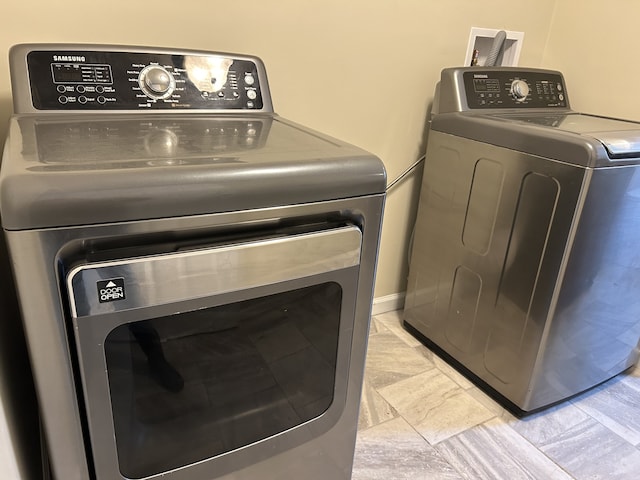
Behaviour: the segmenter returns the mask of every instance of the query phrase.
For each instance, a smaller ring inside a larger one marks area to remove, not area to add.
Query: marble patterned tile
[[[570,476],[532,445],[510,428],[508,424],[500,419],[495,418],[489,421],[439,443],[436,448],[451,465],[470,479],[512,480],[527,479],[554,480],[571,480]]]
[[[439,369],[464,389],[469,389],[475,386],[474,384],[441,357],[426,346],[420,342],[418,342],[418,346],[413,347],[419,352]]]
[[[369,336],[371,336],[380,333],[389,333],[389,331],[382,321],[379,320],[377,316],[373,316],[375,317],[371,317],[370,321],[369,332]]]
[[[630,443],[636,446],[640,445],[640,388],[639,382],[630,383],[619,376],[602,385],[576,398],[573,402],[577,407],[592,417]]]
[[[628,480],[638,478],[640,470],[640,451],[594,419],[589,419],[555,436],[540,447],[541,451],[578,480]]]
[[[509,419],[514,418],[502,405],[497,402],[482,390],[475,386],[470,387],[472,388],[465,389],[467,393],[481,404],[488,410],[493,413],[496,417]]]
[[[361,431],[389,420],[398,416],[398,414],[370,384],[365,378],[362,393],[358,425],[358,430]]]
[[[366,363],[366,378],[374,388],[379,388],[434,368],[433,363],[398,338],[394,333],[387,331],[370,335]]]
[[[435,444],[489,419],[494,415],[458,385],[437,369],[433,368],[427,371],[380,389],[379,393],[393,407],[431,444]]]
[[[628,369],[627,371],[622,373],[618,376],[623,382],[636,389],[640,391],[640,366],[636,366],[636,367]]]
[[[396,418],[359,433],[357,440],[352,480],[464,480],[447,461],[442,459],[436,450],[431,446],[402,418]]]
[[[463,389],[467,390],[474,387],[474,384],[452,366],[436,354],[432,352],[432,360],[436,367],[450,378]]]
[[[556,406],[528,416],[520,419],[513,417],[507,420],[512,429],[516,431],[533,444],[537,446],[544,444],[564,432],[569,430],[586,421],[590,418],[586,413],[570,402],[565,402]]]
[[[484,480],[521,479],[628,480],[640,477],[640,367],[632,368],[606,384],[572,400],[530,416],[517,419],[462,375],[404,330],[401,323],[401,311],[372,317],[365,386],[363,393],[353,480],[449,479]]]
[[[395,334],[399,338],[408,345],[412,347],[422,346],[422,343],[407,331],[406,331],[402,325],[402,311],[395,311],[393,312],[389,312],[382,314],[376,315],[376,320],[380,321],[383,325]]]

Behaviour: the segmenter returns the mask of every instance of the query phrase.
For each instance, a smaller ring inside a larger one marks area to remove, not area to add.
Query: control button
[[[246,76],[245,74],[244,80],[245,84],[250,86],[254,84],[255,83],[255,79],[252,74],[247,74]]]
[[[57,91],[60,93],[65,93],[66,89],[67,88],[63,85],[58,85],[57,87]]]
[[[87,102],[87,97],[86,97],[83,95],[78,97],[78,102],[82,104],[86,104]]]
[[[511,84],[510,91],[516,101],[520,102],[524,101],[529,94],[530,90],[529,85],[523,80],[514,80]]]
[[[101,96],[97,97],[97,102],[100,104],[105,104],[106,102],[106,98],[104,96]]]
[[[68,102],[68,98],[65,96],[60,96],[58,99],[59,103],[64,104],[66,104]]]
[[[558,91],[562,91],[563,89],[562,84],[558,83],[557,85],[557,89]]]
[[[558,97],[559,100],[562,101],[564,100],[564,96],[563,94],[559,94]]]
[[[155,99],[163,99],[169,97],[173,92],[175,88],[175,80],[171,74],[163,67],[156,65],[151,65],[144,68],[141,72],[138,79],[139,84],[144,93],[150,98]]]
[[[247,97],[251,100],[255,100],[257,97],[257,92],[254,90],[248,90],[247,93]]]
[[[101,85],[97,85],[95,89],[97,93],[103,93],[104,91],[104,87]]]
[[[218,93],[218,97],[223,98],[224,98],[225,94],[225,93],[221,91],[219,92]]]
[[[247,108],[254,108],[254,103],[252,101],[248,101],[246,105],[247,105]]]
[[[79,85],[76,87],[76,91],[79,93],[85,93],[85,87],[83,85]]]

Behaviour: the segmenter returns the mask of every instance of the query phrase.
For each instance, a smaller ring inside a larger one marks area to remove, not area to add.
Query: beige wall
[[[572,108],[579,111],[640,121],[640,96],[637,91],[640,74],[640,43],[637,32],[640,15],[640,2],[635,0],[558,0],[543,58],[544,67],[562,70],[568,85]]]
[[[555,0],[540,0],[532,14],[515,16],[511,0],[486,0],[480,3],[461,0],[389,0],[373,2],[362,0],[249,0],[239,3],[219,3],[206,0],[188,0],[180,2],[161,0],[153,3],[111,0],[108,8],[78,0],[51,2],[5,0],[0,10],[4,25],[0,32],[0,52],[6,52],[10,45],[22,42],[89,42],[167,46],[249,53],[262,57],[267,66],[276,111],[283,116],[358,145],[380,156],[392,180],[416,159],[424,149],[425,117],[441,67],[460,65],[464,59],[470,27],[476,26],[526,31],[521,59],[522,64],[540,65]],[[407,238],[412,217],[416,185],[409,179],[395,189],[388,198],[376,293],[381,296],[403,291],[405,287]],[[10,110],[10,91],[6,55],[0,53],[0,124],[4,130]]]

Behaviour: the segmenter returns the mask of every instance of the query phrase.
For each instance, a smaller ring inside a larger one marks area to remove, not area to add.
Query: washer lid
[[[640,157],[640,129],[632,132],[628,131],[608,132],[593,132],[589,134],[599,140],[606,148],[611,158],[631,158]]]
[[[492,113],[476,112],[459,112],[439,114],[433,117],[431,126],[433,130],[460,136],[529,154],[545,157],[584,167],[597,167],[618,166],[628,164],[640,164],[640,123],[636,122],[573,112],[553,112],[539,109],[535,111],[504,111]]]
[[[382,162],[375,156],[356,147],[272,115],[132,115],[104,115],[16,116],[12,120],[0,172],[0,211],[4,229],[15,230],[128,221],[225,212],[324,201],[385,193],[386,177]]]
[[[561,131],[569,132],[592,137],[604,145],[610,157],[615,159],[640,157],[640,123],[635,122],[579,113],[559,114],[539,114],[497,114],[492,116],[510,121],[518,121],[545,127],[555,128]]]

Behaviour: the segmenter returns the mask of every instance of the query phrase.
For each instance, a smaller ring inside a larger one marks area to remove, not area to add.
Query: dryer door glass
[[[177,468],[260,441],[321,415],[330,405],[333,399],[342,289],[337,283],[329,282],[265,297],[148,320],[121,325],[107,335],[104,347],[120,471],[126,478],[142,478]]]

